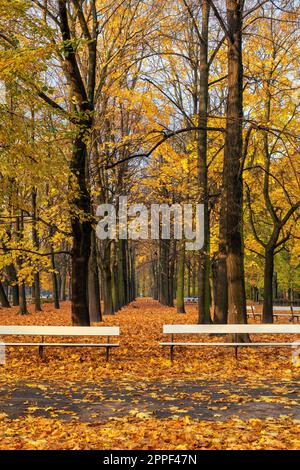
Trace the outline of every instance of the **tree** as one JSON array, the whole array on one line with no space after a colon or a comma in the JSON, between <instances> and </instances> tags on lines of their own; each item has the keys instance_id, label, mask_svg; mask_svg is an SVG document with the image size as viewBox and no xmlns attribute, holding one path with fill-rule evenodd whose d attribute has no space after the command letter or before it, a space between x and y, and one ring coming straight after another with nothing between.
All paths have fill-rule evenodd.
<instances>
[{"instance_id":1,"label":"tree","mask_svg":"<svg viewBox=\"0 0 300 470\"><path fill-rule=\"evenodd\" d=\"M276 253L283 249L286 243L296 229L299 216L299 183L296 176L297 168L297 159L294 163L296 140L296 122L299 112L299 104L290 93L293 88L293 77L297 76L295 37L291 37L291 28L295 28L294 34L297 34L297 28L286 21L286 13L277 12L272 5L269 9L269 16L256 30L264 39L259 39L260 47L256 54L256 60L249 68L253 85L249 87L249 102L253 102L257 117L261 122L265 130L252 140L253 153L246 169L246 192L250 226L257 246L256 250L264 259L264 291L263 322L268 323L273 322L273 306L274 260ZM253 97L260 89L260 101ZM249 171L251 173L252 191L250 187Z\"/></svg>"}]
</instances>

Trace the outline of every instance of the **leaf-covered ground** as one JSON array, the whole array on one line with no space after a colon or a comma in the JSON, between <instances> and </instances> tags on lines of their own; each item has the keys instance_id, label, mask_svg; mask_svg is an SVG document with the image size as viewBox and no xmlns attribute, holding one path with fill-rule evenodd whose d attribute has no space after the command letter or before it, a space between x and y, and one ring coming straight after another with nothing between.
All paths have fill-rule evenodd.
<instances>
[{"instance_id":1,"label":"leaf-covered ground","mask_svg":"<svg viewBox=\"0 0 300 470\"><path fill-rule=\"evenodd\" d=\"M292 367L290 348L248 349L241 351L237 363L230 348L195 348L177 349L174 365L170 364L168 352L157 345L163 339L162 328L163 323L191 323L196 321L196 307L189 305L187 315L177 314L175 309L163 307L151 299L140 299L114 316L105 317L104 325L121 325L120 348L112 350L110 364L105 364L104 351L85 348L47 349L44 362L39 359L35 348L14 348L7 351L6 364L0 367L0 449L254 449L300 449L300 421L299 368ZM0 324L68 325L70 320L70 305L66 302L58 312L50 304L46 304L42 313L19 316L15 308L0 310ZM287 334L282 340L298 339Z\"/></svg>"}]
</instances>

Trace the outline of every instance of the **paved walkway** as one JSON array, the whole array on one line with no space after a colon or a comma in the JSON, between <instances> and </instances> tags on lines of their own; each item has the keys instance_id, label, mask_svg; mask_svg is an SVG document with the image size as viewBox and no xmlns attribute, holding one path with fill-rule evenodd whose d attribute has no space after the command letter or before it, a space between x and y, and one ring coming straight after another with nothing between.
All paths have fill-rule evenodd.
<instances>
[{"instance_id":1,"label":"paved walkway","mask_svg":"<svg viewBox=\"0 0 300 470\"><path fill-rule=\"evenodd\" d=\"M238 416L242 419L287 416L300 420L300 388L298 382L290 382L286 384L261 382L257 387L250 387L245 383L205 381L189 381L133 382L103 381L96 384L90 383L75 382L62 384L46 382L38 383L18 382L12 386L5 384L0 384L0 413L4 413L13 419L27 415L51 417L67 420L76 418L84 422L106 421L110 418L115 418L143 413L142 417L170 418L176 416L188 416L195 419L206 420L226 420L234 416Z\"/></svg>"}]
</instances>

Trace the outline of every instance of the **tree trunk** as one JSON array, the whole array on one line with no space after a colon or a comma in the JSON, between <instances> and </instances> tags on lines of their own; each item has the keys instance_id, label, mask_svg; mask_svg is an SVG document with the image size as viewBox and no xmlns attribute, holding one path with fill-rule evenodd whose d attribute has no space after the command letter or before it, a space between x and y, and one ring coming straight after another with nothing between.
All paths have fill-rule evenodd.
<instances>
[{"instance_id":1,"label":"tree trunk","mask_svg":"<svg viewBox=\"0 0 300 470\"><path fill-rule=\"evenodd\" d=\"M123 240L119 240L118 244L117 255L118 284L119 306L122 307L125 305L126 295L125 291L124 270L124 257Z\"/></svg>"},{"instance_id":2,"label":"tree trunk","mask_svg":"<svg viewBox=\"0 0 300 470\"><path fill-rule=\"evenodd\" d=\"M126 240L121 240L122 258L123 277L124 289L124 296L125 294L124 301L124 305L127 305L129 302L129 273L128 252L128 241Z\"/></svg>"},{"instance_id":3,"label":"tree trunk","mask_svg":"<svg viewBox=\"0 0 300 470\"><path fill-rule=\"evenodd\" d=\"M154 300L158 300L158 277L157 260L156 258L152 260L151 265L152 270L153 286L153 296Z\"/></svg>"},{"instance_id":4,"label":"tree trunk","mask_svg":"<svg viewBox=\"0 0 300 470\"><path fill-rule=\"evenodd\" d=\"M135 279L135 246L134 244L130 244L128 245L129 253L129 263L130 267L129 271L130 281L130 302L134 300L136 296Z\"/></svg>"},{"instance_id":5,"label":"tree trunk","mask_svg":"<svg viewBox=\"0 0 300 470\"><path fill-rule=\"evenodd\" d=\"M26 289L25 282L22 280L19 284L19 314L21 315L25 315L29 313L27 309L26 293ZM17 239L21 240L23 238L24 224L24 214L22 209L21 211L21 215L16 218L16 229ZM23 264L23 260L21 256L18 256L18 257L17 261L19 270L21 270Z\"/></svg>"},{"instance_id":6,"label":"tree trunk","mask_svg":"<svg viewBox=\"0 0 300 470\"><path fill-rule=\"evenodd\" d=\"M274 262L274 249L270 248L266 248L265 253L264 277L264 295L263 310L262 323L273 323L273 284Z\"/></svg>"},{"instance_id":7,"label":"tree trunk","mask_svg":"<svg viewBox=\"0 0 300 470\"><path fill-rule=\"evenodd\" d=\"M24 281L22 281L19 285L19 314L21 315L25 315L29 314L28 310L27 310L26 291L26 289Z\"/></svg>"},{"instance_id":8,"label":"tree trunk","mask_svg":"<svg viewBox=\"0 0 300 470\"><path fill-rule=\"evenodd\" d=\"M112 300L112 280L111 271L109 270L104 273L103 281L103 287L104 307L104 314L107 315L113 314L114 312Z\"/></svg>"},{"instance_id":9,"label":"tree trunk","mask_svg":"<svg viewBox=\"0 0 300 470\"><path fill-rule=\"evenodd\" d=\"M228 293L227 278L226 255L226 219L224 199L223 197L222 199L220 211L219 230L219 250L217 262L216 277L216 291L215 295L214 318L214 323L221 324L226 324L228 315Z\"/></svg>"},{"instance_id":10,"label":"tree trunk","mask_svg":"<svg viewBox=\"0 0 300 470\"><path fill-rule=\"evenodd\" d=\"M75 140L71 165L71 170L78 184L78 193L73 201L73 208L71 222L73 235L72 256L72 300L71 304L73 325L90 326L89 307L87 295L88 289L88 269L90 253L91 237L91 233L92 229L90 219L90 196L86 184L86 172L85 167L87 155L86 145L84 141L84 135L79 134ZM87 220L82 220L82 214L84 214Z\"/></svg>"},{"instance_id":11,"label":"tree trunk","mask_svg":"<svg viewBox=\"0 0 300 470\"><path fill-rule=\"evenodd\" d=\"M102 321L101 310L100 296L99 281L99 275L98 268L96 246L95 233L93 230L91 238L91 250L89 264L88 292L89 304L89 315L91 323L97 323Z\"/></svg>"},{"instance_id":12,"label":"tree trunk","mask_svg":"<svg viewBox=\"0 0 300 470\"><path fill-rule=\"evenodd\" d=\"M187 297L191 297L191 266L190 259L189 257L186 264L187 268Z\"/></svg>"},{"instance_id":13,"label":"tree trunk","mask_svg":"<svg viewBox=\"0 0 300 470\"><path fill-rule=\"evenodd\" d=\"M113 308L114 312L117 312L122 306L122 304L120 304L120 291L122 286L120 286L119 278L118 261L118 247L117 242L113 241L111 244L111 259L112 281L112 298Z\"/></svg>"},{"instance_id":14,"label":"tree trunk","mask_svg":"<svg viewBox=\"0 0 300 470\"><path fill-rule=\"evenodd\" d=\"M36 188L33 188L31 196L32 202L32 217L33 221L32 226L32 237L34 246L38 251L39 247L39 240L37 228L37 192ZM34 273L34 278L33 287L34 297L35 311L42 311L41 304L40 280L40 276L38 271Z\"/></svg>"},{"instance_id":15,"label":"tree trunk","mask_svg":"<svg viewBox=\"0 0 300 470\"><path fill-rule=\"evenodd\" d=\"M177 275L176 297L176 301L177 313L185 313L184 298L184 278L185 256L185 243L181 241L179 248L178 258Z\"/></svg>"},{"instance_id":16,"label":"tree trunk","mask_svg":"<svg viewBox=\"0 0 300 470\"><path fill-rule=\"evenodd\" d=\"M2 307L7 308L11 307L7 297L5 290L1 281L0 282L0 300Z\"/></svg>"},{"instance_id":17,"label":"tree trunk","mask_svg":"<svg viewBox=\"0 0 300 470\"><path fill-rule=\"evenodd\" d=\"M168 257L168 305L172 307L174 306L174 301L175 279L175 269L176 251L176 247L177 245L176 240L173 240L172 247L170 241L168 241L169 246ZM172 248L172 254L170 258L170 255L170 248ZM184 270L183 272L183 277L184 275Z\"/></svg>"},{"instance_id":18,"label":"tree trunk","mask_svg":"<svg viewBox=\"0 0 300 470\"><path fill-rule=\"evenodd\" d=\"M12 299L12 305L14 306L18 306L19 304L19 289L16 269L13 263L9 264L5 269L9 285L11 289Z\"/></svg>"},{"instance_id":19,"label":"tree trunk","mask_svg":"<svg viewBox=\"0 0 300 470\"><path fill-rule=\"evenodd\" d=\"M61 276L60 289L60 299L61 301L65 301L66 299L66 285L67 267L67 261L64 256L62 259L62 262Z\"/></svg>"},{"instance_id":20,"label":"tree trunk","mask_svg":"<svg viewBox=\"0 0 300 470\"><path fill-rule=\"evenodd\" d=\"M196 295L196 265L195 258L193 258L192 269L192 292L191 292L193 299Z\"/></svg>"},{"instance_id":21,"label":"tree trunk","mask_svg":"<svg viewBox=\"0 0 300 470\"><path fill-rule=\"evenodd\" d=\"M210 312L210 286L209 282L210 268L209 237L209 229L208 189L207 174L207 131L208 93L208 79L209 75L208 56L208 31L210 7L207 0L202 0L202 27L201 34L202 40L200 44L200 79L198 124L201 129L198 134L198 179L199 203L204 204L204 243L202 248L199 252L198 289L198 323L211 323Z\"/></svg>"},{"instance_id":22,"label":"tree trunk","mask_svg":"<svg viewBox=\"0 0 300 470\"><path fill-rule=\"evenodd\" d=\"M33 285L34 289L34 298L35 310L36 312L41 311L42 311L41 302L40 282L40 277L39 272L35 272L37 273L34 273L34 281Z\"/></svg>"},{"instance_id":23,"label":"tree trunk","mask_svg":"<svg viewBox=\"0 0 300 470\"><path fill-rule=\"evenodd\" d=\"M59 291L58 278L56 270L55 256L54 253L52 246L51 249L51 256L52 276L52 283L53 297L54 305L55 309L60 309L59 298Z\"/></svg>"},{"instance_id":24,"label":"tree trunk","mask_svg":"<svg viewBox=\"0 0 300 470\"><path fill-rule=\"evenodd\" d=\"M59 24L63 41L63 66L72 98L76 97L77 104L72 105L77 118L77 133L74 139L72 156L70 166L72 176L69 183L70 188L73 192L75 183L75 192L71 198L71 225L73 238L72 243L72 284L71 289L72 293L71 308L73 325L90 325L88 294L88 268L89 264L92 226L91 222L91 201L87 185L88 161L87 142L92 128L93 120L97 40L95 6L95 2L92 2L92 11L91 18L93 26L89 48L87 79L86 86L81 75L80 68L78 64L76 48L74 44L75 37L69 26L68 13L68 3L64 0L58 0Z\"/></svg>"},{"instance_id":25,"label":"tree trunk","mask_svg":"<svg viewBox=\"0 0 300 470\"><path fill-rule=\"evenodd\" d=\"M14 306L18 306L19 304L19 288L18 284L11 286L12 294L12 305Z\"/></svg>"},{"instance_id":26,"label":"tree trunk","mask_svg":"<svg viewBox=\"0 0 300 470\"><path fill-rule=\"evenodd\" d=\"M103 256L101 262L102 293L103 297L104 305L104 315L114 314L112 299L112 284L111 261L111 240L103 240Z\"/></svg>"},{"instance_id":27,"label":"tree trunk","mask_svg":"<svg viewBox=\"0 0 300 470\"><path fill-rule=\"evenodd\" d=\"M226 261L228 284L228 323L247 323L244 271L244 260L242 240L243 183L242 178L242 153L243 149L242 136L243 104L243 74L242 51L242 0L226 0L227 10L227 24L229 34L228 43L228 95L226 121L226 129L224 153L224 159L226 210L226 243L227 257Z\"/></svg>"}]
</instances>

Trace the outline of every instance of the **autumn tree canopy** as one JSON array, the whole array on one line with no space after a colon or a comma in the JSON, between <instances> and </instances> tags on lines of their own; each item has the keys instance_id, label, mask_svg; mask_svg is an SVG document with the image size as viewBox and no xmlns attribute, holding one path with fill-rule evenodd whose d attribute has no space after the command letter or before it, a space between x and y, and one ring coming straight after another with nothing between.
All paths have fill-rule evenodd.
<instances>
[{"instance_id":1,"label":"autumn tree canopy","mask_svg":"<svg viewBox=\"0 0 300 470\"><path fill-rule=\"evenodd\" d=\"M1 157L0 180L1 221L0 228L0 297L2 305L20 305L20 313L26 314L28 297L32 297L37 311L42 310L41 297L45 291L54 298L56 308L68 295L72 300L72 321L74 325L88 325L101 320L102 314L112 314L141 294L159 299L162 304L172 306L176 298L177 311L184 313L184 296L198 297L198 323L247 322L246 299L263 300L263 322L273 322L272 306L275 299L296 300L300 291L299 259L300 171L299 148L299 3L292 1L146 0L106 1L88 0L0 0L0 143ZM95 232L97 221L96 209L99 204L118 204L120 196L128 196L129 203L158 204L204 204L204 242L201 250L187 251L186 240L166 239L147 240L98 239Z\"/></svg>"}]
</instances>

